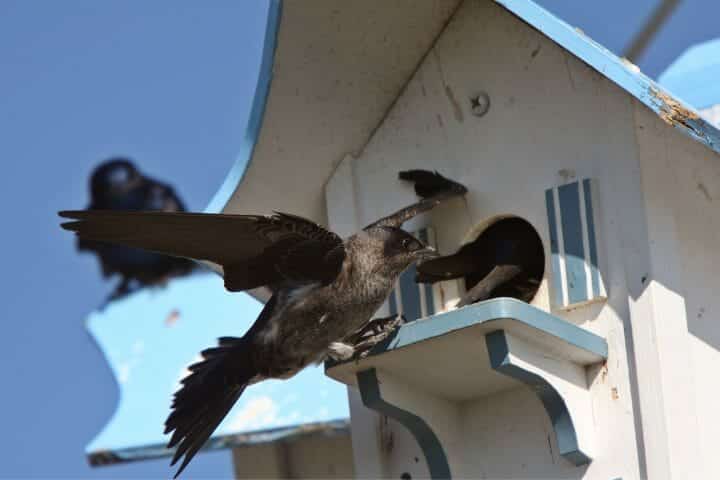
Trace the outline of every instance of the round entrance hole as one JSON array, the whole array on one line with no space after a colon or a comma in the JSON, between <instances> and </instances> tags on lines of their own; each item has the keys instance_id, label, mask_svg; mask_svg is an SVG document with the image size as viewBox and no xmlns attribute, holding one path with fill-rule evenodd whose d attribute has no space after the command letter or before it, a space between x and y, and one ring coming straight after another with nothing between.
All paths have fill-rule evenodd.
<instances>
[{"instance_id":1,"label":"round entrance hole","mask_svg":"<svg viewBox=\"0 0 720 480\"><path fill-rule=\"evenodd\" d=\"M486 223L473 240L463 245L456 253L427 261L417 266L417 282L430 283L454 279L463 279L467 291L460 299L459 306L499 297L511 297L530 303L539 289L544 274L545 262L543 245L539 235L532 225L522 218L505 216Z\"/></svg>"},{"instance_id":2,"label":"round entrance hole","mask_svg":"<svg viewBox=\"0 0 720 480\"><path fill-rule=\"evenodd\" d=\"M527 221L518 217L506 217L493 222L479 234L475 240L464 245L461 249L464 258L470 265L464 276L465 289L468 293L483 280L489 287L488 293L477 301L501 297L512 297L529 303L536 295L544 274L545 262L543 244L535 228Z\"/></svg>"}]
</instances>

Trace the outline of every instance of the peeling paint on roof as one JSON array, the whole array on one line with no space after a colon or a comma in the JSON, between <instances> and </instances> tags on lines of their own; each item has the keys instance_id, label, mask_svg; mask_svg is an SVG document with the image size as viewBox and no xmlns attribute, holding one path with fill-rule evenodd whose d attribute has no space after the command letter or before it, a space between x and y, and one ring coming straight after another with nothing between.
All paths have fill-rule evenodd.
<instances>
[{"instance_id":1,"label":"peeling paint on roof","mask_svg":"<svg viewBox=\"0 0 720 480\"><path fill-rule=\"evenodd\" d=\"M695 112L687 108L679 101L672 97L668 94L651 87L649 90L650 97L655 100L660 118L668 124L673 125L680 124L685 127L695 130L690 121L700 119L699 115Z\"/></svg>"},{"instance_id":2,"label":"peeling paint on roof","mask_svg":"<svg viewBox=\"0 0 720 480\"><path fill-rule=\"evenodd\" d=\"M675 97L664 88L642 73L636 66L614 54L604 47L585 35L582 31L567 24L530 0L494 0L499 4L613 82L653 111L665 122L720 154L720 131L704 119L691 107Z\"/></svg>"}]
</instances>

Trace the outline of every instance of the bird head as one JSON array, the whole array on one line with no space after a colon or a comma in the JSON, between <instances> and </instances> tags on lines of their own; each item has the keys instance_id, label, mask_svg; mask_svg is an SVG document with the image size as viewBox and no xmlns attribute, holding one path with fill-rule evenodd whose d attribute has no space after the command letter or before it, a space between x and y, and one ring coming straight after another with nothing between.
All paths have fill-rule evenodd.
<instances>
[{"instance_id":1,"label":"bird head","mask_svg":"<svg viewBox=\"0 0 720 480\"><path fill-rule=\"evenodd\" d=\"M375 227L367 231L371 238L377 242L381 248L384 267L398 274L416 262L420 262L437 256L435 249L426 245L421 241L409 233L399 228L391 227Z\"/></svg>"},{"instance_id":2,"label":"bird head","mask_svg":"<svg viewBox=\"0 0 720 480\"><path fill-rule=\"evenodd\" d=\"M109 197L122 195L130 189L137 185L142 176L135 166L128 160L124 158L111 158L95 168L92 174L90 182L91 197L95 200L105 199Z\"/></svg>"}]
</instances>

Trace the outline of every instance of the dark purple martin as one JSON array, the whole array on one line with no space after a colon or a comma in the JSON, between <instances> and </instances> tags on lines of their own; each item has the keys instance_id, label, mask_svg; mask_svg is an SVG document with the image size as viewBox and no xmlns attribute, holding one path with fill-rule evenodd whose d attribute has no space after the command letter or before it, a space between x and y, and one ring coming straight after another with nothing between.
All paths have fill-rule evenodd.
<instances>
[{"instance_id":1,"label":"dark purple martin","mask_svg":"<svg viewBox=\"0 0 720 480\"><path fill-rule=\"evenodd\" d=\"M183 212L185 208L181 200L171 186L143 175L127 158L113 158L104 162L94 169L90 179L90 201L87 210L148 211ZM145 250L79 237L77 244L77 250L93 252L97 256L104 277L120 276L120 282L108 300L114 300L120 298L139 288L164 284L171 278L184 275L190 272L196 266L191 260L152 253Z\"/></svg>"},{"instance_id":2,"label":"dark purple martin","mask_svg":"<svg viewBox=\"0 0 720 480\"><path fill-rule=\"evenodd\" d=\"M536 292L544 272L544 254L541 240L531 225L525 220L518 218L505 218L491 225L474 241L463 246L454 254L435 258L417 266L416 281L420 283L432 283L465 277L467 291L456 306L460 307L491 298L503 296L512 297L529 302Z\"/></svg>"},{"instance_id":3,"label":"dark purple martin","mask_svg":"<svg viewBox=\"0 0 720 480\"><path fill-rule=\"evenodd\" d=\"M175 394L165 431L172 434L168 447L177 447L172 465L184 456L178 475L212 434L248 385L272 378L281 379L290 378L308 365L330 358L342 360L351 358L378 341L400 321L396 317L371 320L373 315L390 294L400 274L411 265L435 255L434 250L400 228L405 221L451 198L464 195L466 188L435 173L415 170L400 173L400 178L415 183L416 192L425 197L418 202L376 222L344 240L314 222L294 215L279 213L269 216L189 213L89 211L64 211L60 216L76 220L62 224L63 228L76 232L81 239L110 242L186 258L211 261L223 267L225 287L232 292L267 286L274 292L255 322L242 337L221 337L217 346L203 351L201 361L190 366L190 374L182 380L182 386Z\"/></svg>"}]
</instances>

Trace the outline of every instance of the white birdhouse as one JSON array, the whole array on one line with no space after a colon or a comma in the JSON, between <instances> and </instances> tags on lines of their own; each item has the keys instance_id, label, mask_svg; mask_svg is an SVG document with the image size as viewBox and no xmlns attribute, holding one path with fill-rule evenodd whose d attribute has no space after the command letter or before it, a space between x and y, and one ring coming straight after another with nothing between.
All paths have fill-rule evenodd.
<instances>
[{"instance_id":1,"label":"white birdhouse","mask_svg":"<svg viewBox=\"0 0 720 480\"><path fill-rule=\"evenodd\" d=\"M493 0L386 2L285 2L267 62L253 126L257 139L242 181L221 193L214 204L227 212L290 211L318 220L344 236L416 199L411 187L397 180L398 171L417 168L435 170L468 186L468 193L405 225L448 256L511 223L521 224L540 265L523 291L497 288L487 300L456 309L457 301L479 280L471 275L430 285L416 284L413 270L404 274L382 313L401 312L411 321L361 361L327 365L326 374L348 385L356 476L364 477L569 478L713 478L713 441L720 433L713 378L720 364L720 336L714 322L720 281L720 211L712 206L720 191L720 133L635 68L528 0Z\"/></svg>"},{"instance_id":2,"label":"white birdhouse","mask_svg":"<svg viewBox=\"0 0 720 480\"><path fill-rule=\"evenodd\" d=\"M418 168L437 171L467 186L468 192L404 226L449 256L465 245L478 246L492 234L510 241L523 239L537 267L526 276L523 288L508 283L493 290L487 299L457 309L458 300L480 280L480 271L431 285L415 283L415 271L406 272L380 314L404 313L409 322L362 360L326 365L326 375L348 386L355 476L363 478L501 478L666 479L715 478L715 441L720 435L715 378L720 367L720 330L717 325L720 285L720 155L720 133L641 72L528 0L420 0L391 2L320 0L312 2L273 2L260 81L247 141L237 165L208 209L232 213L288 212L312 218L344 236L416 200L412 187L397 180L398 171ZM353 470L316 459L297 470L255 469L251 473L324 476Z\"/></svg>"}]
</instances>

